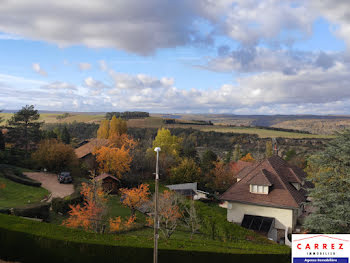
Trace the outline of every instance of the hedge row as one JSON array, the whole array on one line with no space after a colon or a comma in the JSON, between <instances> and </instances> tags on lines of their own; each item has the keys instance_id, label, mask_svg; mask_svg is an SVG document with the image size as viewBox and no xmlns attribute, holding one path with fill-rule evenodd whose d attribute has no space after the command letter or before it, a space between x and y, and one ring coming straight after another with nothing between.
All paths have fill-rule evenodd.
<instances>
[{"instance_id":1,"label":"hedge row","mask_svg":"<svg viewBox=\"0 0 350 263\"><path fill-rule=\"evenodd\" d=\"M17 183L23 184L29 186L40 187L41 185L41 183L30 179L25 177L21 177L16 175L11 172L5 172L4 175L4 177Z\"/></svg>"},{"instance_id":2,"label":"hedge row","mask_svg":"<svg viewBox=\"0 0 350 263\"><path fill-rule=\"evenodd\" d=\"M33 218L37 218L45 220L43 221L48 221L49 217L49 213L51 204L44 202L46 203L31 204L21 207L14 208L13 211L14 215L19 216Z\"/></svg>"},{"instance_id":3,"label":"hedge row","mask_svg":"<svg viewBox=\"0 0 350 263\"><path fill-rule=\"evenodd\" d=\"M65 198L58 198L60 197L54 198L52 200L52 210L57 213L67 214L71 209L70 210L70 205L72 205L74 206L83 202L83 198L80 194L75 192L71 195Z\"/></svg>"},{"instance_id":4,"label":"hedge row","mask_svg":"<svg viewBox=\"0 0 350 263\"><path fill-rule=\"evenodd\" d=\"M79 231L69 230L52 225L32 221L9 216L0 215L0 220L8 221L8 224L2 223L0 227L0 258L5 260L18 261L23 263L30 262L50 262L54 263L69 262L82 262L86 263L105 262L125 262L129 263L136 262L152 262L153 254L152 246L144 247L137 247L106 244L99 244L89 243L82 238L78 241L72 241L68 239L73 235L81 235ZM193 251L165 249L159 249L159 262L177 263L198 262L204 263L223 262L267 262L271 263L278 262L290 262L290 255L286 254L277 254L273 255L267 254L256 255L240 254L221 253L201 251ZM62 232L64 238L60 239L46 236L53 231ZM30 227L39 224L43 225L42 231L38 231L34 234L30 232ZM18 224L23 225L27 225L26 230L16 228ZM149 240L150 244L154 242ZM118 241L112 242L117 243Z\"/></svg>"}]
</instances>

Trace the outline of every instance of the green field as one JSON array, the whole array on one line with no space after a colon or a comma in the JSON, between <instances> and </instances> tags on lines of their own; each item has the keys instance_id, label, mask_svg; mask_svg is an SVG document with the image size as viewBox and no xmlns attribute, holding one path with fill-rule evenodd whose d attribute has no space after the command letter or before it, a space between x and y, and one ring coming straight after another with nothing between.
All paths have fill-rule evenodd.
<instances>
[{"instance_id":1,"label":"green field","mask_svg":"<svg viewBox=\"0 0 350 263\"><path fill-rule=\"evenodd\" d=\"M33 203L40 202L43 198L49 194L49 193L46 189L39 187L27 186L22 184L16 183L0 176L0 184L2 183L6 185L4 189L0 189L0 207L5 208L11 208L25 205L29 203Z\"/></svg>"}]
</instances>

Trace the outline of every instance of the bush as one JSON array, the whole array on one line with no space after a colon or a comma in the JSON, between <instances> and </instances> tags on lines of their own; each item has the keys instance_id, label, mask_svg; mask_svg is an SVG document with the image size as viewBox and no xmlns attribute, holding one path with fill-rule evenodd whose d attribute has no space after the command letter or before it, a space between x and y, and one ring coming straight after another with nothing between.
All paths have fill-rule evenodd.
<instances>
[{"instance_id":1,"label":"bush","mask_svg":"<svg viewBox=\"0 0 350 263\"><path fill-rule=\"evenodd\" d=\"M83 200L82 196L78 193L73 193L73 194L65 198L53 198L52 201L52 210L57 213L67 214L70 210L71 210L69 206L72 205L74 206L83 202Z\"/></svg>"},{"instance_id":2,"label":"bush","mask_svg":"<svg viewBox=\"0 0 350 263\"><path fill-rule=\"evenodd\" d=\"M34 180L28 178L23 175L21 176L19 176L15 174L11 171L5 171L4 173L4 177L8 179L17 183L23 184L29 186L40 187L41 185L41 183Z\"/></svg>"},{"instance_id":3,"label":"bush","mask_svg":"<svg viewBox=\"0 0 350 263\"><path fill-rule=\"evenodd\" d=\"M46 203L32 204L21 207L15 208L13 209L14 213L14 215L19 216L26 217L44 219L42 220L47 221L49 217L49 212L51 204L44 202Z\"/></svg>"},{"instance_id":4,"label":"bush","mask_svg":"<svg viewBox=\"0 0 350 263\"><path fill-rule=\"evenodd\" d=\"M0 213L5 214L10 214L11 212L9 208L0 208Z\"/></svg>"}]
</instances>

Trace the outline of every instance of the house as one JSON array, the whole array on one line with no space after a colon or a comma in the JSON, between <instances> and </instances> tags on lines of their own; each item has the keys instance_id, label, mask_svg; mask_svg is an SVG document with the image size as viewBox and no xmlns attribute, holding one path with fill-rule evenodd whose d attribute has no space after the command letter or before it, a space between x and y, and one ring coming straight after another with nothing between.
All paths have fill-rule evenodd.
<instances>
[{"instance_id":1,"label":"house","mask_svg":"<svg viewBox=\"0 0 350 263\"><path fill-rule=\"evenodd\" d=\"M104 190L105 191L110 193L111 194L117 194L120 184L120 180L114 176L106 173L104 173L100 175L95 177L94 180L99 182L102 181L102 186Z\"/></svg>"},{"instance_id":2,"label":"house","mask_svg":"<svg viewBox=\"0 0 350 263\"><path fill-rule=\"evenodd\" d=\"M75 153L78 158L79 159L83 162L88 170L94 170L96 165L95 158L92 153L93 153L93 151L103 146L108 146L109 143L107 139L100 139L94 138L85 143L79 147L75 149Z\"/></svg>"},{"instance_id":3,"label":"house","mask_svg":"<svg viewBox=\"0 0 350 263\"><path fill-rule=\"evenodd\" d=\"M166 187L188 198L193 200L206 199L209 193L197 189L197 182L193 182L195 183L187 183L181 184L167 185Z\"/></svg>"},{"instance_id":4,"label":"house","mask_svg":"<svg viewBox=\"0 0 350 263\"><path fill-rule=\"evenodd\" d=\"M306 188L313 187L310 183L305 181L306 173L298 167L292 166L276 155L269 158L242 169L237 176L237 182L232 186L221 196L221 200L225 202L227 210L227 220L234 223L237 223L245 227L265 234L274 241L280 241L285 239L287 243L286 234L293 232L297 224L297 220L302 214L304 209L303 204L306 200Z\"/></svg>"}]
</instances>

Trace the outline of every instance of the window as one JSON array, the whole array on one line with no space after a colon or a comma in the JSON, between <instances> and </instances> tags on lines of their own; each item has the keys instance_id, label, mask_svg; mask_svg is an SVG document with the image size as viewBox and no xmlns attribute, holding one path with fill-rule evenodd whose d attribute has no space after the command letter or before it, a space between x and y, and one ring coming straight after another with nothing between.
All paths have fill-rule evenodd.
<instances>
[{"instance_id":1,"label":"window","mask_svg":"<svg viewBox=\"0 0 350 263\"><path fill-rule=\"evenodd\" d=\"M267 194L268 194L269 190L269 187L268 186L258 185L250 185L250 192L252 193Z\"/></svg>"}]
</instances>

